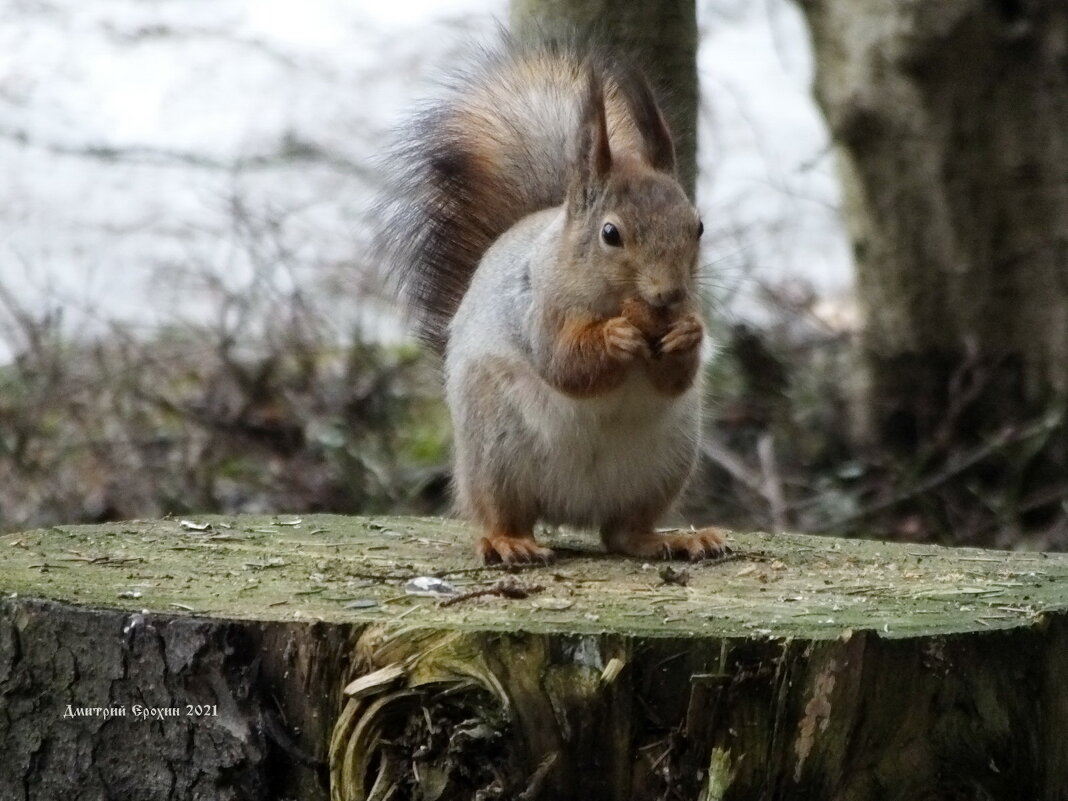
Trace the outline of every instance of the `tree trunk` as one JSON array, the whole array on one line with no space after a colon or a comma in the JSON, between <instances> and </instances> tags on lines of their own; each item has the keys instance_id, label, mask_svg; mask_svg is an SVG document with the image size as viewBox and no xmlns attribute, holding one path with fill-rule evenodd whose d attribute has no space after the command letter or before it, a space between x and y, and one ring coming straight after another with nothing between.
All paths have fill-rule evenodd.
<instances>
[{"instance_id":1,"label":"tree trunk","mask_svg":"<svg viewBox=\"0 0 1068 801\"><path fill-rule=\"evenodd\" d=\"M885 443L908 449L939 432L975 437L1048 411L1068 395L1068 5L1060 0L801 0L816 52L815 91L839 150L846 222L851 235L866 326L864 344L870 375L868 428ZM1060 437L1058 459L1064 464L1064 436Z\"/></svg>"},{"instance_id":2,"label":"tree trunk","mask_svg":"<svg viewBox=\"0 0 1068 801\"><path fill-rule=\"evenodd\" d=\"M716 562L659 569L599 553L587 537L559 533L548 538L561 557L557 565L511 573L475 566L468 527L440 519L313 517L301 520L247 517L84 526L0 536L0 800L43 799L328 799L578 799L582 801L754 799L1063 799L1068 797L1068 687L1068 557L778 535L732 534L735 556ZM407 593L411 578L438 574L457 591L441 600Z\"/></svg>"},{"instance_id":3,"label":"tree trunk","mask_svg":"<svg viewBox=\"0 0 1068 801\"><path fill-rule=\"evenodd\" d=\"M675 142L679 178L689 195L693 197L696 172L696 124L699 95L696 61L698 38L695 4L693 0L641 0L637 2L611 3L604 0L512 0L510 22L513 32L521 36L544 37L560 36L586 38L626 56L641 68L649 79L663 105Z\"/></svg>"}]
</instances>

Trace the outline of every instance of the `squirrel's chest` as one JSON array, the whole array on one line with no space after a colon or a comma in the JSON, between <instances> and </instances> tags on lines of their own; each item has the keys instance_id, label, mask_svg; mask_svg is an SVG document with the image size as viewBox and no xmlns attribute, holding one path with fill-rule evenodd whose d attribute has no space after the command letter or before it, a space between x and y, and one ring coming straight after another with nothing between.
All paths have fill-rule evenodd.
<instances>
[{"instance_id":1,"label":"squirrel's chest","mask_svg":"<svg viewBox=\"0 0 1068 801\"><path fill-rule=\"evenodd\" d=\"M620 508L660 492L665 483L676 489L684 482L692 464L699 423L699 395L693 391L671 398L655 392L643 376L636 376L614 391L599 397L579 400L560 396L553 408L537 412L538 441L541 449L540 468L532 478L543 514L548 521L580 524L595 523Z\"/></svg>"},{"instance_id":2,"label":"squirrel's chest","mask_svg":"<svg viewBox=\"0 0 1068 801\"><path fill-rule=\"evenodd\" d=\"M597 455L607 458L623 458L633 451L647 450L656 439L663 436L697 412L692 399L687 397L671 398L656 391L645 376L635 371L622 385L609 392L590 398L575 398L556 392L549 402L528 411L538 420L538 427L548 440L559 442L564 450L586 460Z\"/></svg>"}]
</instances>

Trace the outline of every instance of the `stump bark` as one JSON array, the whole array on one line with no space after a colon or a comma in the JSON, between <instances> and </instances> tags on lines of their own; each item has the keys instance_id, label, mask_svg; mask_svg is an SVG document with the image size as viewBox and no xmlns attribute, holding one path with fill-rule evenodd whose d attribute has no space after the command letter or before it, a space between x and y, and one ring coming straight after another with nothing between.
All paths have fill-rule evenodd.
<instances>
[{"instance_id":1,"label":"stump bark","mask_svg":"<svg viewBox=\"0 0 1068 801\"><path fill-rule=\"evenodd\" d=\"M565 531L545 535L561 557L555 565L508 573L474 563L470 530L456 521L404 518L281 518L240 516L67 527L0 536L0 799L585 799L1068 799L1068 688L1068 560L1066 556L943 548L789 535L733 534L735 554L724 561L666 567L603 555L590 537ZM413 578L437 576L456 592L438 597L411 594Z\"/></svg>"}]
</instances>

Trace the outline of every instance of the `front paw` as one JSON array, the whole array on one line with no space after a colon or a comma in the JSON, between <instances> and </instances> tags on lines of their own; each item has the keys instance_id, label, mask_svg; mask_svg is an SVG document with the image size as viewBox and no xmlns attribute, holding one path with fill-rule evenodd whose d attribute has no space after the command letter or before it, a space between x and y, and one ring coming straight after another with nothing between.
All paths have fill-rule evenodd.
<instances>
[{"instance_id":1,"label":"front paw","mask_svg":"<svg viewBox=\"0 0 1068 801\"><path fill-rule=\"evenodd\" d=\"M636 326L624 317L616 317L605 321L603 328L605 350L610 357L619 362L629 362L649 355L649 347L643 334Z\"/></svg>"},{"instance_id":2,"label":"front paw","mask_svg":"<svg viewBox=\"0 0 1068 801\"><path fill-rule=\"evenodd\" d=\"M704 326L698 317L692 313L688 313L672 323L669 329L661 339L659 345L658 352L662 354L671 354L680 355L687 354L699 347L704 335Z\"/></svg>"}]
</instances>

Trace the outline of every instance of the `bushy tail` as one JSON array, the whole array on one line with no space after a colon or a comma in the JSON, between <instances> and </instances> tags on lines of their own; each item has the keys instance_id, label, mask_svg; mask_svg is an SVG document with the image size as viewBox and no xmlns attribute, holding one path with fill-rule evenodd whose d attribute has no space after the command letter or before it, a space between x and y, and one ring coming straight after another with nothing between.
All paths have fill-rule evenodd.
<instances>
[{"instance_id":1,"label":"bushy tail","mask_svg":"<svg viewBox=\"0 0 1068 801\"><path fill-rule=\"evenodd\" d=\"M485 251L502 234L528 214L564 203L576 154L576 137L590 103L604 104L612 148L637 151L643 146L641 131L650 113L663 123L647 85L639 74L599 53L582 52L574 45L523 45L508 37L496 50L484 53L478 66L453 80L446 97L413 119L387 161L388 186L378 207L383 222L377 242L377 255L413 310L421 338L443 351L449 324Z\"/></svg>"}]
</instances>

